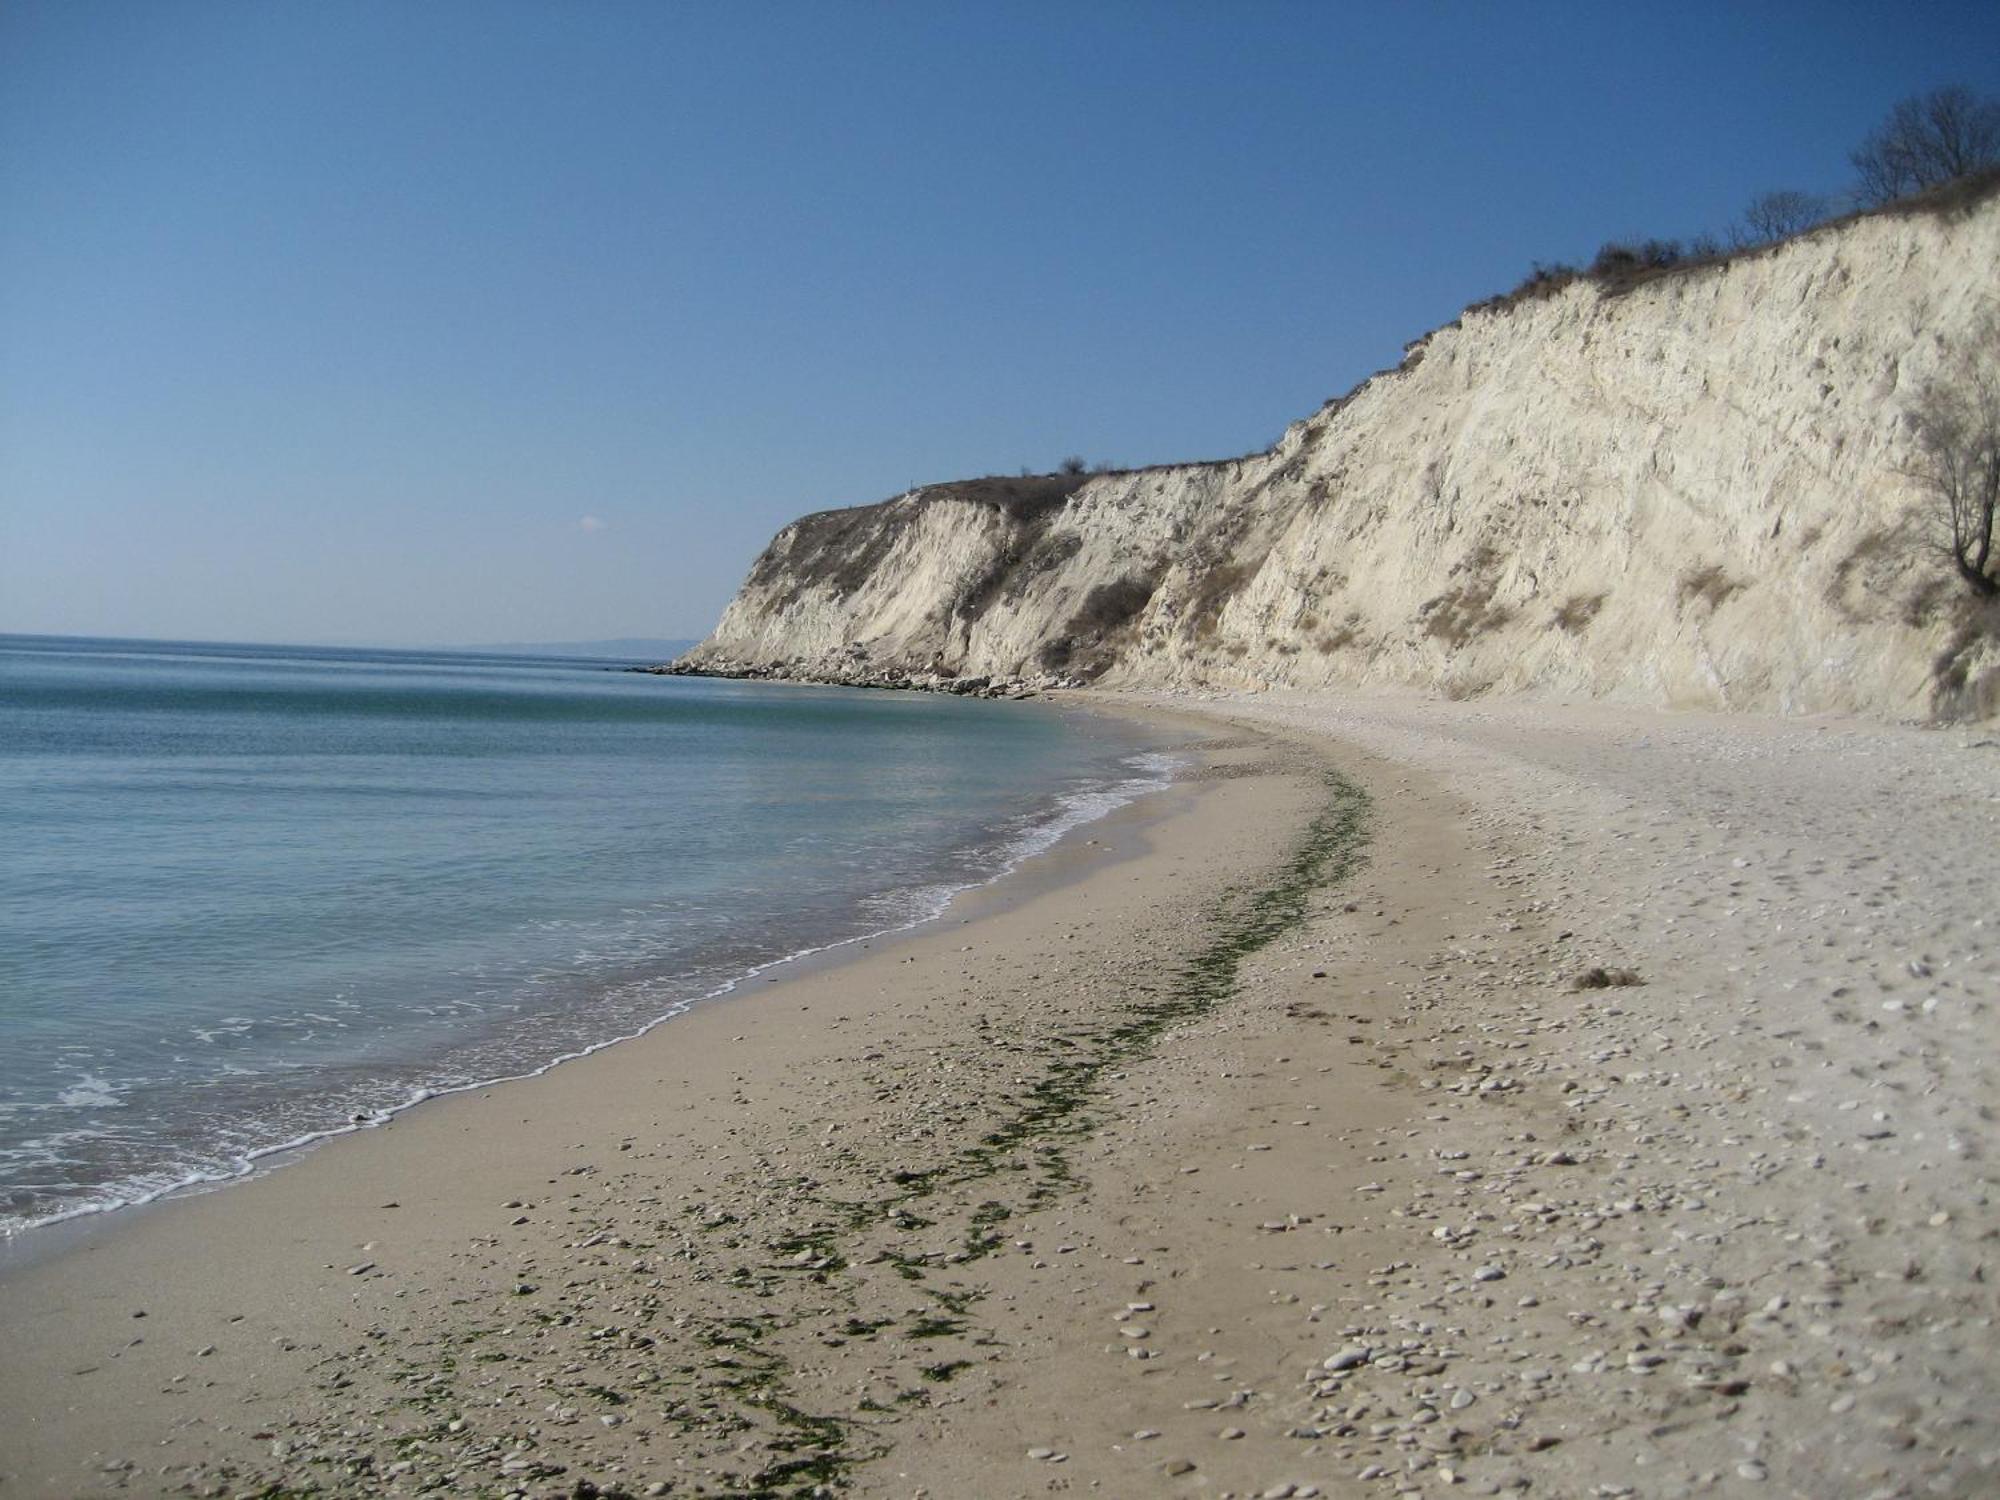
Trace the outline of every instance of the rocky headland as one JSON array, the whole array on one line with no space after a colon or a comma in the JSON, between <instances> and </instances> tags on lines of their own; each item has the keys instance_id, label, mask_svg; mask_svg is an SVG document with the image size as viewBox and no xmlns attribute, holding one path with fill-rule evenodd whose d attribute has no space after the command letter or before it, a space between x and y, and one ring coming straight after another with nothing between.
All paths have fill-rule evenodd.
<instances>
[{"instance_id":1,"label":"rocky headland","mask_svg":"<svg viewBox=\"0 0 2000 1500\"><path fill-rule=\"evenodd\" d=\"M1228 460L1103 473L997 477L924 486L882 502L803 517L771 541L710 637L675 664L680 671L883 686L1058 685L1187 689L1412 688L1456 699L1509 696L1788 713L1844 711L1897 719L1988 717L2000 707L2000 613L1938 557L1918 461L1916 410L1990 339L2000 296L2000 184L1994 182L1826 225L1784 243L1642 275L1534 279L1411 344L1400 363L1290 426L1270 449Z\"/></svg>"}]
</instances>

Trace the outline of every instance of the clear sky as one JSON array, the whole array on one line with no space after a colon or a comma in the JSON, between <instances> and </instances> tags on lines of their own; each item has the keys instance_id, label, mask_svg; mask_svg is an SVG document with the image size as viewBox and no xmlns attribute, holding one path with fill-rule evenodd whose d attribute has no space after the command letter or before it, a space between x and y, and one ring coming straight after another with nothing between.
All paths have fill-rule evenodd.
<instances>
[{"instance_id":1,"label":"clear sky","mask_svg":"<svg viewBox=\"0 0 2000 1500\"><path fill-rule=\"evenodd\" d=\"M560 3L332 0L6 0L0 7L0 630L298 641L463 642L704 633L769 533L800 512L877 499L921 481L1053 465L1066 454L1130 464L1250 451L1539 259L1587 259L1605 238L1720 230L1759 190L1844 188L1848 152L1901 96L1954 81L2000 95L2000 5L1380 3Z\"/></svg>"}]
</instances>

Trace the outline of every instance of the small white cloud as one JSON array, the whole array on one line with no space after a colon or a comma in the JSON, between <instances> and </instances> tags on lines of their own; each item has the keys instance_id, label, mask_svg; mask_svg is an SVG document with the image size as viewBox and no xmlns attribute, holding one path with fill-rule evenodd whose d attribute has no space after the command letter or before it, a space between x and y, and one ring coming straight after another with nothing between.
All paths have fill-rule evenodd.
<instances>
[{"instance_id":1,"label":"small white cloud","mask_svg":"<svg viewBox=\"0 0 2000 1500\"><path fill-rule=\"evenodd\" d=\"M578 523L579 529L588 534L593 534L608 529L610 523L594 515L584 515Z\"/></svg>"}]
</instances>

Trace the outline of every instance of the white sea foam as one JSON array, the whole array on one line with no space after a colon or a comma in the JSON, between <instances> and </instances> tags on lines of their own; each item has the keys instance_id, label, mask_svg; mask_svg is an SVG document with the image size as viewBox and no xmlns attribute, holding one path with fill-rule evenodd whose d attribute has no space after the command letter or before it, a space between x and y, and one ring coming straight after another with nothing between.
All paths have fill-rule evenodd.
<instances>
[{"instance_id":1,"label":"white sea foam","mask_svg":"<svg viewBox=\"0 0 2000 1500\"><path fill-rule=\"evenodd\" d=\"M74 1084L58 1093L57 1102L63 1106L73 1108L97 1108L117 1106L121 1101L118 1091L105 1079L92 1075L85 1075Z\"/></svg>"},{"instance_id":2,"label":"white sea foam","mask_svg":"<svg viewBox=\"0 0 2000 1500\"><path fill-rule=\"evenodd\" d=\"M1003 835L997 848L969 853L991 866L978 878L929 885L900 893L898 912L885 912L886 924L838 940L804 947L749 967L700 994L671 1001L644 1024L560 1054L531 1069L458 1083L414 1086L400 1103L354 1113L346 1123L302 1132L286 1139L220 1155L221 1159L183 1168L168 1166L96 1188L58 1210L40 1216L0 1218L0 1240L35 1229L153 1202L172 1195L216 1188L268 1169L275 1160L335 1138L372 1128L425 1101L541 1076L554 1068L642 1036L703 1003L728 996L766 974L801 960L905 933L940 917L958 896L1000 880L1077 829L1169 784L1187 760L1171 752L1143 752L1127 757L1122 764L1132 773L1108 785L1083 788L1059 795L1049 813L1030 817ZM102 1107L119 1103L117 1092L104 1080L88 1074L58 1097L63 1104ZM230 1016L217 1031L248 1020Z\"/></svg>"}]
</instances>

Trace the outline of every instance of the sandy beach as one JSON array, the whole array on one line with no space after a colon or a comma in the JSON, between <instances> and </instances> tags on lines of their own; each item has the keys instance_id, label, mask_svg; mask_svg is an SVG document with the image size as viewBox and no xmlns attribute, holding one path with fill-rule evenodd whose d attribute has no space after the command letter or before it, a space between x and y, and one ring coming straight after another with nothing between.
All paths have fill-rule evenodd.
<instances>
[{"instance_id":1,"label":"sandy beach","mask_svg":"<svg viewBox=\"0 0 2000 1500\"><path fill-rule=\"evenodd\" d=\"M1978 1496L1999 1485L1992 1200L2000 747L1990 731L1277 693L1207 701L1106 697L1140 711L1200 715L1199 768L1175 788L1084 829L919 931L795 971L540 1078L437 1101L255 1180L129 1215L0 1277L0 1494L1039 1495L1270 1497L1388 1494Z\"/></svg>"}]
</instances>

